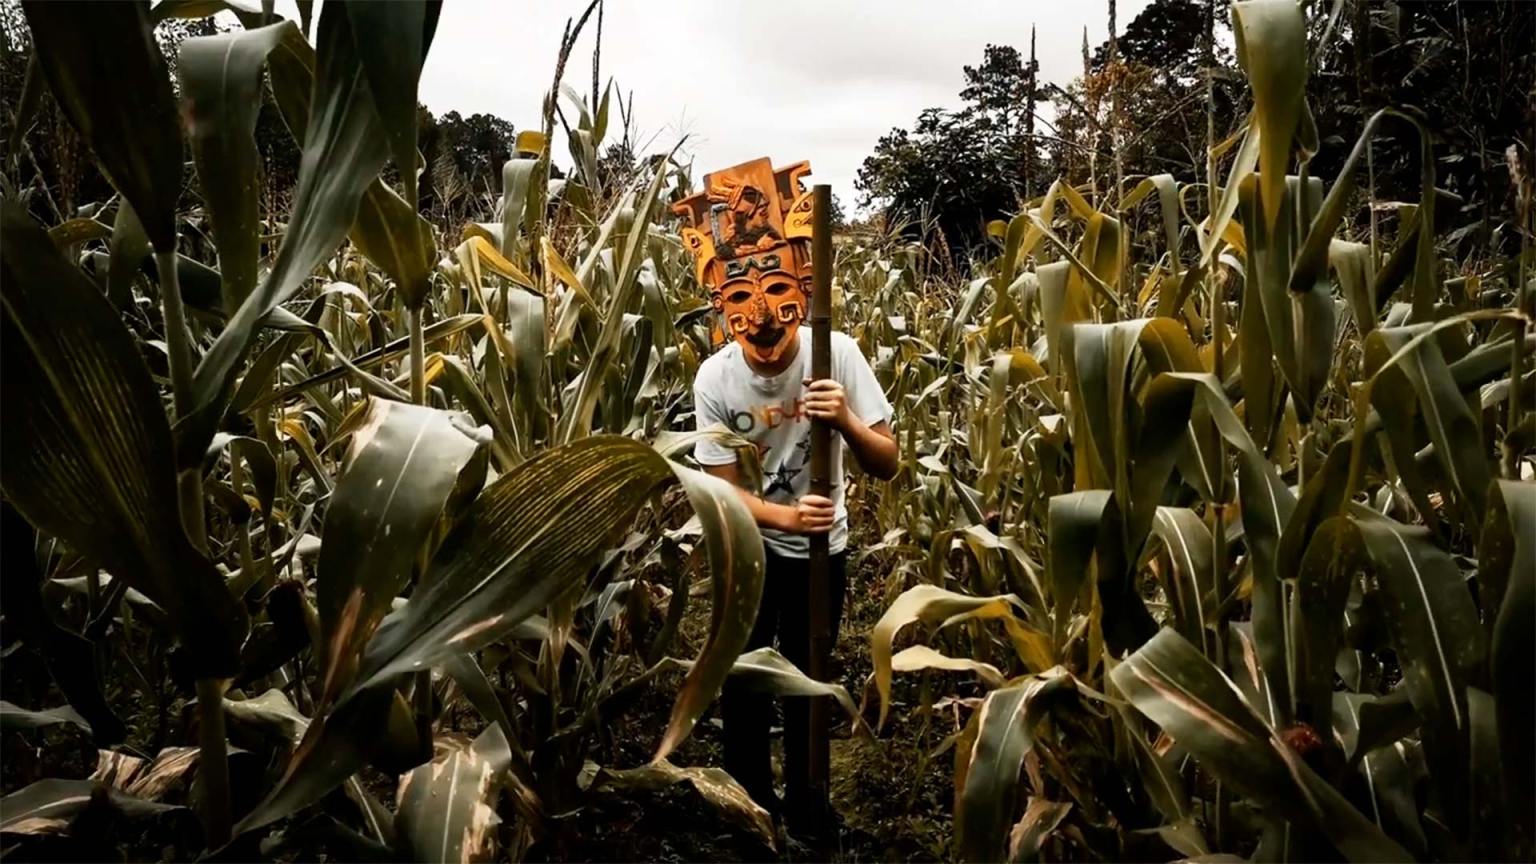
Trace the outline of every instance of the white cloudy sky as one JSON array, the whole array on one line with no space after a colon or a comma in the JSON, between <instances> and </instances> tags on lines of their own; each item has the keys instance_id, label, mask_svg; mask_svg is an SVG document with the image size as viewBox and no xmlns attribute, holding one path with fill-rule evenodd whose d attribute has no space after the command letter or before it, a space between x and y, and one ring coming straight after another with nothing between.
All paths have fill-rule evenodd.
<instances>
[{"instance_id":1,"label":"white cloudy sky","mask_svg":"<svg viewBox=\"0 0 1536 864\"><path fill-rule=\"evenodd\" d=\"M809 159L815 182L829 182L846 207L855 204L854 178L864 157L890 127L909 125L923 108L957 105L963 65L979 63L987 42L1011 44L1027 53L1031 25L1038 27L1038 53L1044 79L1065 83L1080 70L1083 27L1094 47L1107 38L1105 0L620 0L606 0L600 74L633 96L636 126L655 151L670 148L684 133L698 173L766 155L778 163ZM420 98L435 114L489 112L508 119L519 129L539 126L540 98L549 84L565 20L580 15L586 0L447 0L421 82ZM590 92L595 14L574 50L565 78L581 92ZM1119 0L1118 17L1122 29L1150 0Z\"/></svg>"}]
</instances>

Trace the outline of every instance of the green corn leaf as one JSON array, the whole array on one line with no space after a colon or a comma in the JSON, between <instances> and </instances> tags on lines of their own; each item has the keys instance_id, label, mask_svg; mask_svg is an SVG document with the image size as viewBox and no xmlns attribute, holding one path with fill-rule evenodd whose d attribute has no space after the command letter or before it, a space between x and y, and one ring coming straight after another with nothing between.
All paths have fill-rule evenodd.
<instances>
[{"instance_id":1,"label":"green corn leaf","mask_svg":"<svg viewBox=\"0 0 1536 864\"><path fill-rule=\"evenodd\" d=\"M1432 214L1435 201L1434 182L1434 163L1431 138L1427 129L1418 118L1398 110L1387 108L1376 112L1367 122L1316 215L1305 223L1309 226L1305 240L1296 255L1290 279L1290 290L1302 291L1321 280L1328 263L1330 252L1336 242L1334 236L1346 215L1354 195L1359 164L1382 121L1388 117L1394 117L1412 124L1418 136L1421 167L1421 198L1418 213L1421 218L1414 224L1416 241L1420 245L1427 241L1430 245L1429 260L1420 259L1415 249L1415 269L1425 267L1427 272L1415 274L1416 286L1425 282L1430 304L1437 298L1438 290L1434 282L1433 251L1434 240L1432 219L1423 219L1424 214ZM1417 287L1414 297L1416 317L1429 310L1420 308L1421 299Z\"/></svg>"},{"instance_id":2,"label":"green corn leaf","mask_svg":"<svg viewBox=\"0 0 1536 864\"><path fill-rule=\"evenodd\" d=\"M1336 534L1342 529L1337 519L1325 522L1315 534L1297 571L1291 628L1294 639L1295 692L1297 718L1317 729L1326 728L1335 708L1333 688L1335 660L1343 643L1344 613L1352 582L1363 562L1357 545L1343 542Z\"/></svg>"},{"instance_id":3,"label":"green corn leaf","mask_svg":"<svg viewBox=\"0 0 1536 864\"><path fill-rule=\"evenodd\" d=\"M956 811L956 842L961 860L982 862L998 860L1005 846L1013 819L1019 773L1025 757L1036 743L1035 727L1041 720L1050 704L1049 696L1058 691L1074 688L1074 679L1059 667L1046 673L1029 677L1019 684L990 692L979 711L977 735L969 753L969 765Z\"/></svg>"},{"instance_id":4,"label":"green corn leaf","mask_svg":"<svg viewBox=\"0 0 1536 864\"><path fill-rule=\"evenodd\" d=\"M1348 522L1354 535L1348 540L1362 545L1383 590L1384 616L1403 667L1404 686L1423 723L1423 737L1436 795L1455 825L1465 820L1454 815L1465 807L1467 784L1467 758L1470 729L1465 691L1486 660L1487 646L1473 599L1453 559L1433 543L1426 529L1404 525L1361 509Z\"/></svg>"},{"instance_id":5,"label":"green corn leaf","mask_svg":"<svg viewBox=\"0 0 1536 864\"><path fill-rule=\"evenodd\" d=\"M1164 587L1173 604L1180 633L1208 654L1213 648L1206 634L1206 627L1213 622L1207 618L1216 612L1217 603L1212 533L1196 512L1188 508L1157 507L1153 525L1153 533L1166 549L1174 569Z\"/></svg>"},{"instance_id":6,"label":"green corn leaf","mask_svg":"<svg viewBox=\"0 0 1536 864\"><path fill-rule=\"evenodd\" d=\"M1376 325L1377 302L1375 295L1375 263L1369 246L1365 244L1336 239L1330 241L1327 256L1336 274L1341 291L1360 334L1368 334ZM1293 280L1301 271L1302 265L1300 261L1292 272ZM1329 206L1325 200L1324 207Z\"/></svg>"},{"instance_id":7,"label":"green corn leaf","mask_svg":"<svg viewBox=\"0 0 1536 864\"><path fill-rule=\"evenodd\" d=\"M104 295L58 253L45 232L9 201L0 208L0 265L3 269L4 354L12 423L4 438L0 483L8 499L32 524L61 539L155 601L169 614L201 676L228 676L238 671L238 648L248 629L247 617L211 563L188 540L178 515L171 436L160 397L132 338Z\"/></svg>"},{"instance_id":8,"label":"green corn leaf","mask_svg":"<svg viewBox=\"0 0 1536 864\"><path fill-rule=\"evenodd\" d=\"M1492 631L1490 672L1497 709L1497 726L1506 783L1509 849L1529 851L1536 842L1536 827L1531 805L1536 799L1536 749L1527 732L1536 725L1536 700L1529 685L1531 656L1536 655L1531 621L1536 620L1536 484L1499 479L1490 493L1491 504L1479 555L1479 578L1485 610L1498 609Z\"/></svg>"},{"instance_id":9,"label":"green corn leaf","mask_svg":"<svg viewBox=\"0 0 1536 864\"><path fill-rule=\"evenodd\" d=\"M163 57L151 32L148 2L123 2L92 8L87 16L75 3L29 2L23 4L36 55L57 103L69 121L90 146L106 176L132 206L157 252L174 252L176 240L176 208L181 186L183 150L177 111Z\"/></svg>"},{"instance_id":10,"label":"green corn leaf","mask_svg":"<svg viewBox=\"0 0 1536 864\"><path fill-rule=\"evenodd\" d=\"M737 492L724 481L670 462L645 444L614 436L596 436L565 447L543 451L488 487L468 509L434 561L417 595L383 622L363 653L359 672L324 723L313 724L278 787L236 827L237 834L267 824L317 800L362 765L368 755L356 739L371 727L400 675L437 665L454 655L476 650L501 638L584 576L612 537L631 524L637 512L663 484L679 479L699 515L713 570L714 607L710 637L683 684L659 749L661 758L683 740L719 690L749 636L763 587L763 549L756 527Z\"/></svg>"},{"instance_id":11,"label":"green corn leaf","mask_svg":"<svg viewBox=\"0 0 1536 864\"><path fill-rule=\"evenodd\" d=\"M438 24L442 6L440 0L401 3L396 0L348 0L347 11L354 33L367 34L356 42L357 53L367 78L382 129L388 139L395 165L405 191L404 200L413 211L417 200L417 177L418 81Z\"/></svg>"},{"instance_id":12,"label":"green corn leaf","mask_svg":"<svg viewBox=\"0 0 1536 864\"><path fill-rule=\"evenodd\" d=\"M1366 373L1378 380L1370 399L1385 420L1391 417L1407 418L1419 413L1438 460L1459 498L1466 503L1465 512L1471 525L1478 526L1486 509L1486 494L1492 476L1486 453L1480 445L1481 433L1477 415L1470 409L1447 364L1436 339L1430 337L1432 325L1422 324L1401 327L1386 327L1375 330L1364 340ZM1407 422L1388 423L1386 433L1400 439L1413 434ZM1401 399L1405 391L1414 394L1406 404L1390 404L1388 400ZM1394 452L1405 453L1406 446ZM1437 327L1452 326L1443 322Z\"/></svg>"},{"instance_id":13,"label":"green corn leaf","mask_svg":"<svg viewBox=\"0 0 1536 864\"><path fill-rule=\"evenodd\" d=\"M1254 579L1252 621L1255 641L1269 697L1266 716L1277 725L1289 722L1291 705L1289 665L1291 656L1283 596L1277 562L1281 533L1290 520L1297 504L1294 495L1280 478L1276 470L1250 438L1214 376L1206 374L1165 373L1152 385L1159 388L1161 380L1172 386L1193 388L1207 409L1216 429L1237 454L1238 498L1241 509L1244 542L1249 552Z\"/></svg>"},{"instance_id":14,"label":"green corn leaf","mask_svg":"<svg viewBox=\"0 0 1536 864\"><path fill-rule=\"evenodd\" d=\"M1242 0L1232 4L1233 27L1238 59L1248 78L1254 101L1253 120L1260 133L1258 160L1262 190L1264 224L1271 232L1279 230L1282 193L1292 146L1306 108L1305 90L1309 71L1307 59L1307 23L1301 6L1293 0Z\"/></svg>"},{"instance_id":15,"label":"green corn leaf","mask_svg":"<svg viewBox=\"0 0 1536 864\"><path fill-rule=\"evenodd\" d=\"M430 271L436 251L431 225L412 208L410 204L382 182L375 182L367 188L359 205L356 221L349 236L364 255L393 279L398 286L407 309L419 309L427 299L430 289Z\"/></svg>"},{"instance_id":16,"label":"green corn leaf","mask_svg":"<svg viewBox=\"0 0 1536 864\"><path fill-rule=\"evenodd\" d=\"M624 314L632 304L638 289L637 277L649 228L649 215L659 199L662 182L668 175L666 168L672 158L670 153L667 160L657 166L649 186L636 200L633 226L625 236L623 250L618 252L610 303L602 318L602 328L593 346L586 366L577 383L574 397L562 415L562 428L559 441L569 442L589 434L597 401L601 394L602 382L617 358Z\"/></svg>"},{"instance_id":17,"label":"green corn leaf","mask_svg":"<svg viewBox=\"0 0 1536 864\"><path fill-rule=\"evenodd\" d=\"M399 782L394 828L401 843L408 847L413 861L460 862L494 860L496 852L497 827L501 821L495 810L504 775L512 760L511 748L500 726L490 725L472 742L457 735L439 736L435 742L436 752L432 761L411 771Z\"/></svg>"},{"instance_id":18,"label":"green corn leaf","mask_svg":"<svg viewBox=\"0 0 1536 864\"><path fill-rule=\"evenodd\" d=\"M1245 127L1240 145L1221 191L1214 217L1209 220L1201 240L1201 252L1200 267L1205 268L1211 267L1215 257L1223 245L1223 237L1240 204L1240 191L1246 178L1254 171L1258 160L1260 136L1259 128L1250 117Z\"/></svg>"},{"instance_id":19,"label":"green corn leaf","mask_svg":"<svg viewBox=\"0 0 1536 864\"><path fill-rule=\"evenodd\" d=\"M1427 847L1426 838L1413 792L1417 778L1405 755L1405 750L1395 743L1368 751L1358 764L1358 772L1364 781L1364 795L1371 806L1365 811L1388 836L1399 839L1413 854L1416 860L1424 860ZM1333 726L1343 737L1346 748L1358 750L1357 742L1363 732L1367 708L1378 701L1374 697L1353 693L1332 693Z\"/></svg>"},{"instance_id":20,"label":"green corn leaf","mask_svg":"<svg viewBox=\"0 0 1536 864\"><path fill-rule=\"evenodd\" d=\"M503 257L516 261L516 244L524 228L525 218L531 219L536 217L527 213L534 169L540 164L540 160L531 158L513 158L504 163L502 170L502 183L503 193L501 201L502 222L499 227L499 236L494 238Z\"/></svg>"},{"instance_id":21,"label":"green corn leaf","mask_svg":"<svg viewBox=\"0 0 1536 864\"><path fill-rule=\"evenodd\" d=\"M324 538L319 558L316 599L328 657L322 704L328 704L350 682L360 655L394 597L405 589L419 553L438 520L461 473L480 445L462 418L432 408L374 399L368 406L362 425L353 435L350 450L327 510Z\"/></svg>"},{"instance_id":22,"label":"green corn leaf","mask_svg":"<svg viewBox=\"0 0 1536 864\"><path fill-rule=\"evenodd\" d=\"M1261 310L1268 333L1268 347L1291 391L1300 422L1308 422L1327 378L1333 352L1334 330L1334 307L1330 289L1319 272L1314 280L1301 286L1289 281L1292 256L1300 242L1293 227L1298 220L1306 222L1322 198L1322 183L1316 178L1308 178L1304 188L1298 177L1287 177L1280 188L1279 221L1272 229L1261 216L1266 204L1260 200L1267 191L1261 175L1244 183L1240 194L1248 236L1244 317ZM1263 353L1249 354L1245 343L1243 357L1263 358ZM1246 308L1255 297L1258 301L1260 310Z\"/></svg>"},{"instance_id":23,"label":"green corn leaf","mask_svg":"<svg viewBox=\"0 0 1536 864\"><path fill-rule=\"evenodd\" d=\"M1053 643L1059 650L1064 646L1074 607L1079 603L1090 572L1089 565L1099 538L1105 509L1108 505L1111 493L1106 490L1085 490L1053 496L1049 499L1047 529L1047 579L1053 595Z\"/></svg>"},{"instance_id":24,"label":"green corn leaf","mask_svg":"<svg viewBox=\"0 0 1536 864\"><path fill-rule=\"evenodd\" d=\"M1172 630L1164 630L1110 672L1113 681L1138 709L1170 735L1206 769L1237 792L1263 807L1267 817L1292 819L1320 832L1350 861L1403 861L1409 857L1406 851L1356 810L1342 795L1310 769L1245 702L1231 682L1189 643Z\"/></svg>"},{"instance_id":25,"label":"green corn leaf","mask_svg":"<svg viewBox=\"0 0 1536 864\"><path fill-rule=\"evenodd\" d=\"M270 274L244 301L199 364L194 377L195 406L190 415L177 421L178 451L184 464L202 452L222 417L236 373L247 352L259 321L275 306L293 295L320 261L332 252L351 229L361 198L387 159L389 149L356 45L374 38L379 34L355 30L345 7L322 7L314 93L288 231ZM290 51L274 53L274 89L294 75Z\"/></svg>"},{"instance_id":26,"label":"green corn leaf","mask_svg":"<svg viewBox=\"0 0 1536 864\"><path fill-rule=\"evenodd\" d=\"M191 38L182 43L177 64L192 154L217 247L223 288L222 307L226 314L234 314L256 285L259 245L258 153L254 134L262 101L262 71L268 56L285 38L303 40L293 22L283 22L252 30Z\"/></svg>"}]
</instances>

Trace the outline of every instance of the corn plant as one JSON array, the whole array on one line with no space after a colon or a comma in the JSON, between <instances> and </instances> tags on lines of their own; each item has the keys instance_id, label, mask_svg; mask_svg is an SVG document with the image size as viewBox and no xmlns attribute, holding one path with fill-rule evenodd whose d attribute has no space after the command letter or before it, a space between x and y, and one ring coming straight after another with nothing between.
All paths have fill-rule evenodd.
<instances>
[{"instance_id":1,"label":"corn plant","mask_svg":"<svg viewBox=\"0 0 1536 864\"><path fill-rule=\"evenodd\" d=\"M960 691L943 701L954 720L956 856L968 860L1232 854L1266 860L1514 859L1532 855L1530 635L1536 500L1529 457L1532 272L1529 245L1509 267L1446 279L1437 251L1435 166L1429 133L1410 113L1388 110L1369 118L1342 171L1330 183L1307 172L1318 143L1304 95L1309 46L1304 10L1289 0L1246 0L1231 10L1253 107L1241 130L1211 147L1211 183L1181 183L1171 175L1129 179L1122 199L1058 183L1012 218L991 226L1000 253L970 283L947 294L924 289L904 267L850 259L844 294L903 420L904 471L872 504L886 539L871 552L891 568L888 609L869 637L881 721L887 716L897 673L921 673L924 713L938 675L961 675ZM1423 180L1420 200L1398 206L1396 237L1353 235L1348 223L1372 138L1386 129L1419 137Z\"/></svg>"}]
</instances>

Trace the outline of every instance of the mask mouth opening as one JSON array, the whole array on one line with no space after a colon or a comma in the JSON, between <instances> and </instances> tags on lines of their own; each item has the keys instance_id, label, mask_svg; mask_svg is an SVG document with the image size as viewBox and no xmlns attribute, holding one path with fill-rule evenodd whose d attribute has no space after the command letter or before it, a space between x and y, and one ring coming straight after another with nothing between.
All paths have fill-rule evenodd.
<instances>
[{"instance_id":1,"label":"mask mouth opening","mask_svg":"<svg viewBox=\"0 0 1536 864\"><path fill-rule=\"evenodd\" d=\"M746 335L746 339L754 346L760 348L769 348L774 346L784 337L784 328L771 325L766 325L754 331L749 331Z\"/></svg>"}]
</instances>

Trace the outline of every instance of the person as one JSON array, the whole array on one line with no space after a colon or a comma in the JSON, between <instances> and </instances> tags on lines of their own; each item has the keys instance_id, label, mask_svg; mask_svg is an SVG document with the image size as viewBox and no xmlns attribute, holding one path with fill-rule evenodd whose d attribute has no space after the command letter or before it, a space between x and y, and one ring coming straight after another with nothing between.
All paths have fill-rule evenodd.
<instances>
[{"instance_id":1,"label":"person","mask_svg":"<svg viewBox=\"0 0 1536 864\"><path fill-rule=\"evenodd\" d=\"M786 230L772 225L783 239L777 248L756 248L726 260L714 232L685 227L685 245L695 252L697 274L707 289L731 340L701 364L693 386L695 421L699 429L720 425L756 446L763 477L762 489L746 489L736 449L709 439L696 444L694 458L705 470L736 485L763 534L766 568L763 596L746 650L773 645L802 671L810 665L809 609L813 589L828 592L831 632L820 644L832 648L841 616L845 588L848 533L843 452L846 447L864 472L884 480L896 474L900 452L891 430L892 408L855 341L843 333L831 332L831 378L811 381L812 346L799 330L808 308L810 277L808 211L802 206ZM783 701L785 799L782 806L774 791L769 745L770 697L728 680L722 698L726 771L793 833L827 824L807 789L809 699L790 697ZM766 158L707 176L705 191L673 208L709 230L713 197L740 196L746 186L770 201L769 218L786 216L807 194L801 189L794 202L783 202L775 192L799 187L798 176L810 170L804 162L775 173ZM831 496L810 494L810 439L813 420L825 421L836 431L830 456ZM810 534L829 534L829 577L825 585L812 586L809 570Z\"/></svg>"}]
</instances>

